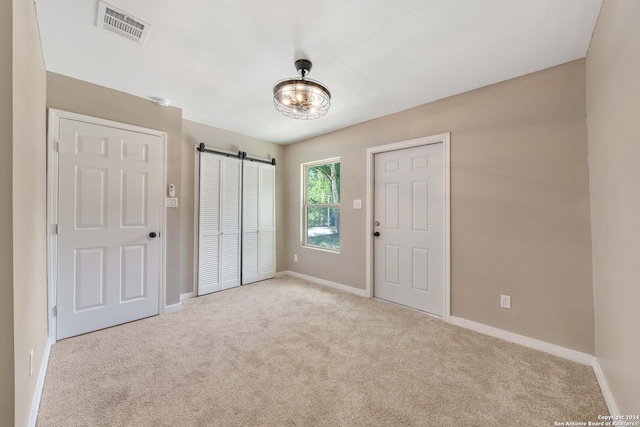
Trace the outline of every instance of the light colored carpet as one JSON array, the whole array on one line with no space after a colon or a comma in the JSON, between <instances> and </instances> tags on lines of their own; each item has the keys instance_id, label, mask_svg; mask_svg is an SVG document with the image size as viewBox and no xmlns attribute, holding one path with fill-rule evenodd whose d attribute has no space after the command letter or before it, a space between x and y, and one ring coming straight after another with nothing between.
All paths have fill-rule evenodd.
<instances>
[{"instance_id":1,"label":"light colored carpet","mask_svg":"<svg viewBox=\"0 0 640 427\"><path fill-rule=\"evenodd\" d=\"M57 342L52 349L38 419L38 426L331 426L552 426L555 421L593 420L608 412L591 368L447 324L422 313L378 301L365 299L288 277L283 277L186 301L184 310Z\"/></svg>"}]
</instances>

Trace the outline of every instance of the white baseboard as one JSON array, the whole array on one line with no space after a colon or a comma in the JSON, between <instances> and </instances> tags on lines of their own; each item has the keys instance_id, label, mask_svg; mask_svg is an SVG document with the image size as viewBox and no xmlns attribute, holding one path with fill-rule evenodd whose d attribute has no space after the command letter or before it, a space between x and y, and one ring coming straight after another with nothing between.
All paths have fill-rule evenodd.
<instances>
[{"instance_id":1,"label":"white baseboard","mask_svg":"<svg viewBox=\"0 0 640 427\"><path fill-rule=\"evenodd\" d=\"M354 287L326 280L303 274L287 270L287 271L276 272L276 277L279 277L287 275L293 277L309 281L318 284L333 288L362 297L366 297L366 291L363 289L354 288Z\"/></svg>"},{"instance_id":2,"label":"white baseboard","mask_svg":"<svg viewBox=\"0 0 640 427\"><path fill-rule=\"evenodd\" d=\"M618 408L612 393L609 387L604 374L598 361L597 357L593 357L592 363L595 375L597 379L609 411L609 415L622 415Z\"/></svg>"},{"instance_id":3,"label":"white baseboard","mask_svg":"<svg viewBox=\"0 0 640 427\"><path fill-rule=\"evenodd\" d=\"M196 297L196 292L191 291L193 292L184 293L180 295L180 301L184 301L184 300Z\"/></svg>"},{"instance_id":4,"label":"white baseboard","mask_svg":"<svg viewBox=\"0 0 640 427\"><path fill-rule=\"evenodd\" d=\"M562 358L586 365L592 365L593 355L588 354L556 345L500 329L454 316L450 316L448 320L449 323L487 335L495 337L527 347L555 355Z\"/></svg>"},{"instance_id":5,"label":"white baseboard","mask_svg":"<svg viewBox=\"0 0 640 427\"><path fill-rule=\"evenodd\" d=\"M42 358L40 369L32 402L29 420L29 427L35 427L44 384L51 348L53 344L53 339L49 338L46 343Z\"/></svg>"},{"instance_id":6,"label":"white baseboard","mask_svg":"<svg viewBox=\"0 0 640 427\"><path fill-rule=\"evenodd\" d=\"M183 308L182 303L183 302L178 302L178 303L167 306L165 306L162 314L166 314L174 312L182 309Z\"/></svg>"}]
</instances>

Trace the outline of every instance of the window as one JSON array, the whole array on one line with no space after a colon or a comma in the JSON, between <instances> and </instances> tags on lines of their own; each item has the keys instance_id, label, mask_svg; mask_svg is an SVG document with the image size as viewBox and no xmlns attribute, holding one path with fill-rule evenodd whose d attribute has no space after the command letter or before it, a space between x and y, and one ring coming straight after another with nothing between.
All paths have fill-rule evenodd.
<instances>
[{"instance_id":1,"label":"window","mask_svg":"<svg viewBox=\"0 0 640 427\"><path fill-rule=\"evenodd\" d=\"M304 194L303 199L303 216L304 220L303 231L303 242L304 246L319 248L339 252L340 246L340 163L339 159L330 159L319 162L308 163L303 165Z\"/></svg>"}]
</instances>

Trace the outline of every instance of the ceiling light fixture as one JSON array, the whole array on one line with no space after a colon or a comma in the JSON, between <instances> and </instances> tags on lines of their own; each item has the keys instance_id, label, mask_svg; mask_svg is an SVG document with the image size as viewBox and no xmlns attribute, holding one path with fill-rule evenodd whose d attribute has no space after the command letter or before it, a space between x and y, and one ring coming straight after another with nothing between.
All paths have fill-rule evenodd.
<instances>
[{"instance_id":1,"label":"ceiling light fixture","mask_svg":"<svg viewBox=\"0 0 640 427\"><path fill-rule=\"evenodd\" d=\"M301 77L299 78L288 79L277 82L273 89L273 97L275 108L287 117L304 120L316 119L327 114L330 107L331 94L327 88L320 83L306 78L312 66L311 61L304 59L295 60L295 66Z\"/></svg>"}]
</instances>

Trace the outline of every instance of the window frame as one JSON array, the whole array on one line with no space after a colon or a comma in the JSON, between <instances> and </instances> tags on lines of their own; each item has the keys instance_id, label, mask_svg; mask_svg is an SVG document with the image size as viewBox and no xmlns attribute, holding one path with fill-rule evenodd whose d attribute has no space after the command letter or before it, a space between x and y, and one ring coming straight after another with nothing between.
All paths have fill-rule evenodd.
<instances>
[{"instance_id":1,"label":"window frame","mask_svg":"<svg viewBox=\"0 0 640 427\"><path fill-rule=\"evenodd\" d=\"M340 207L342 199L341 190L339 186L338 190L340 194L340 203L326 204L328 203L314 204L308 203L308 168L334 163L342 164L339 156L332 158L308 162L301 164L301 220L301 246L306 248L340 254L340 247L337 249L313 245L307 242L308 228L308 217L307 213L309 207L316 208L338 208L338 218L340 218ZM340 236L340 227L341 221L338 219L338 236Z\"/></svg>"}]
</instances>

